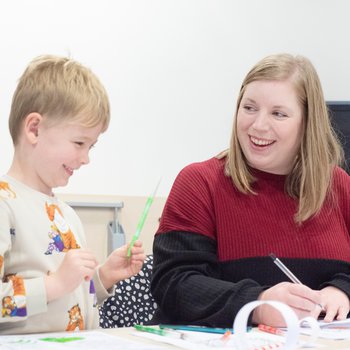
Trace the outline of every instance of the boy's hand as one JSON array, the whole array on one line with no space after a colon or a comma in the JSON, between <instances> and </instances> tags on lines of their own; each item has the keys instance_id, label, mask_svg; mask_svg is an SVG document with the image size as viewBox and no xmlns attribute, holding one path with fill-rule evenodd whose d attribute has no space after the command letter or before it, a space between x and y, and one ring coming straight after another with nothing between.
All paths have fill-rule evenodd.
<instances>
[{"instance_id":1,"label":"boy's hand","mask_svg":"<svg viewBox=\"0 0 350 350\"><path fill-rule=\"evenodd\" d=\"M131 251L131 256L129 259L127 256L128 245L125 245L113 251L109 256L104 264L99 268L99 272L100 278L105 288L108 289L120 281L128 278L138 273L141 269L144 261L146 257L144 250L140 241L136 241Z\"/></svg>"},{"instance_id":2,"label":"boy's hand","mask_svg":"<svg viewBox=\"0 0 350 350\"><path fill-rule=\"evenodd\" d=\"M90 250L84 249L70 249L65 255L61 264L56 272L52 272L46 277L45 282L48 302L56 299L71 292L79 286L84 279L89 280L92 278L98 263L94 255Z\"/></svg>"}]
</instances>

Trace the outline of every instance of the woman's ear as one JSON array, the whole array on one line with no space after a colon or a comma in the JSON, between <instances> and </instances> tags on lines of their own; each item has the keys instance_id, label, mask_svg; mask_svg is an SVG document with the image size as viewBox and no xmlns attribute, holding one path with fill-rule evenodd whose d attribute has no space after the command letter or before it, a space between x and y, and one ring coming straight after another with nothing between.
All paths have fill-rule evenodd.
<instances>
[{"instance_id":1,"label":"woman's ear","mask_svg":"<svg viewBox=\"0 0 350 350\"><path fill-rule=\"evenodd\" d=\"M39 133L39 126L43 119L41 115L38 113L32 113L28 114L24 121L24 132L27 139L31 144L36 144Z\"/></svg>"}]
</instances>

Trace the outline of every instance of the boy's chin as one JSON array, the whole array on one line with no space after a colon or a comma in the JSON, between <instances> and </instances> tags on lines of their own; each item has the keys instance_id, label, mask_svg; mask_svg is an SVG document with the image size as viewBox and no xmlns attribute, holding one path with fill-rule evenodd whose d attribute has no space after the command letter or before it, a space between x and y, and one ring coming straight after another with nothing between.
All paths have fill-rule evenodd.
<instances>
[{"instance_id":1,"label":"boy's chin","mask_svg":"<svg viewBox=\"0 0 350 350\"><path fill-rule=\"evenodd\" d=\"M69 181L69 179L65 179L67 180L62 180L58 182L55 184L54 188L60 187L64 187L68 185Z\"/></svg>"}]
</instances>

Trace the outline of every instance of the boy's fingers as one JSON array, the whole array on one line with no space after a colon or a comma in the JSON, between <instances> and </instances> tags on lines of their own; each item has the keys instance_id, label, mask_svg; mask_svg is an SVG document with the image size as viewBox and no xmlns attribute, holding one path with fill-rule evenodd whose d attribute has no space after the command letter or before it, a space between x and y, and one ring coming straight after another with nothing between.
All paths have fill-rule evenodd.
<instances>
[{"instance_id":1,"label":"boy's fingers","mask_svg":"<svg viewBox=\"0 0 350 350\"><path fill-rule=\"evenodd\" d=\"M140 240L136 240L134 243L134 246L139 247L143 246L142 245L142 242Z\"/></svg>"}]
</instances>

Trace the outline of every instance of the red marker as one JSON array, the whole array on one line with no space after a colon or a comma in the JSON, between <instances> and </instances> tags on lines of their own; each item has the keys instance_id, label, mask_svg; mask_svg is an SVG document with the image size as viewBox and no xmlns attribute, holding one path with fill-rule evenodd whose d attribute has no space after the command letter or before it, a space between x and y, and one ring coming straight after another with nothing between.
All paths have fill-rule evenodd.
<instances>
[{"instance_id":1,"label":"red marker","mask_svg":"<svg viewBox=\"0 0 350 350\"><path fill-rule=\"evenodd\" d=\"M274 328L274 327L262 324L259 324L258 327L259 330L265 332L272 334L279 335L284 335L284 332L280 329Z\"/></svg>"}]
</instances>

